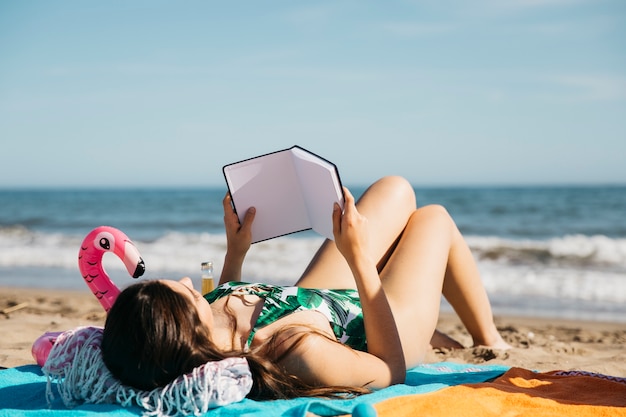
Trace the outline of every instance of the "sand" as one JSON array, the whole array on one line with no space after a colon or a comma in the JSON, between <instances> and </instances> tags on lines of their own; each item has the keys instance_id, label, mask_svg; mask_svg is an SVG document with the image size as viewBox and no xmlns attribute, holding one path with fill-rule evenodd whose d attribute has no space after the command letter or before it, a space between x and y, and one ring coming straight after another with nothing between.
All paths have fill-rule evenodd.
<instances>
[{"instance_id":1,"label":"sand","mask_svg":"<svg viewBox=\"0 0 626 417\"><path fill-rule=\"evenodd\" d=\"M445 361L478 364L502 364L540 371L561 370L582 370L616 376L626 377L626 323L583 322L529 317L495 317L496 324L506 341L515 347L508 351L496 351L484 348L470 348L451 350L442 349L434 350L426 357L429 362ZM0 287L0 367L8 368L36 363L31 354L31 347L34 340L47 331L61 331L84 325L103 326L105 317L104 311L93 295L86 291L62 291ZM442 313L438 328L467 346L471 345L471 340L456 316L448 313Z\"/></svg>"}]
</instances>

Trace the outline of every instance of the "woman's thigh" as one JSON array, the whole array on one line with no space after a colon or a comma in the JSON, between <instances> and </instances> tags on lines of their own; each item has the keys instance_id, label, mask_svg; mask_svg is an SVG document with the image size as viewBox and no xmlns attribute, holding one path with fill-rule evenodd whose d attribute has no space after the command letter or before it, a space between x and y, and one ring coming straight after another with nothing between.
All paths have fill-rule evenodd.
<instances>
[{"instance_id":1,"label":"woman's thigh","mask_svg":"<svg viewBox=\"0 0 626 417\"><path fill-rule=\"evenodd\" d=\"M449 257L454 227L452 220L445 210L439 206L429 206L418 209L411 217L406 229L381 274L381 279L385 293L390 304L402 343L407 366L414 366L422 361L437 324L443 283Z\"/></svg>"},{"instance_id":2,"label":"woman's thigh","mask_svg":"<svg viewBox=\"0 0 626 417\"><path fill-rule=\"evenodd\" d=\"M389 255L402 233L409 218L416 208L416 203L413 188L403 177L389 176L381 179L370 186L361 197L357 203L357 210L367 218L370 235L370 246L371 256L379 261L379 270L383 267ZM333 241L326 240L322 245L303 274L295 285L311 288L330 288L334 289L349 288L356 288L353 276L349 267Z\"/></svg>"}]
</instances>

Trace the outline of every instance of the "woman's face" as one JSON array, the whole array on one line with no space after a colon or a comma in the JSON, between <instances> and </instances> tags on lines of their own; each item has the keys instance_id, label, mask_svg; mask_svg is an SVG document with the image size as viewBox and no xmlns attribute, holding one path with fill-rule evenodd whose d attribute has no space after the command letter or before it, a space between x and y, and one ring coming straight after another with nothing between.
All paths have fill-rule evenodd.
<instances>
[{"instance_id":1,"label":"woman's face","mask_svg":"<svg viewBox=\"0 0 626 417\"><path fill-rule=\"evenodd\" d=\"M190 300L191 303L196 306L197 311L201 321L211 329L213 326L213 314L209 303L198 291L194 289L192 280L188 276L178 281L168 280L161 281L180 294L181 294Z\"/></svg>"}]
</instances>

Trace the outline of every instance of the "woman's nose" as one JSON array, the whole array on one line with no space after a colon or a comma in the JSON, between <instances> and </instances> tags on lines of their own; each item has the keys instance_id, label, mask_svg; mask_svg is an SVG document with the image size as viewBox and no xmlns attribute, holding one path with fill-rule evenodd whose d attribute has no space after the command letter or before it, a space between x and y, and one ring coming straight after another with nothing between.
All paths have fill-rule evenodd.
<instances>
[{"instance_id":1,"label":"woman's nose","mask_svg":"<svg viewBox=\"0 0 626 417\"><path fill-rule=\"evenodd\" d=\"M190 289L193 289L193 281L188 277L184 277L178 281Z\"/></svg>"}]
</instances>

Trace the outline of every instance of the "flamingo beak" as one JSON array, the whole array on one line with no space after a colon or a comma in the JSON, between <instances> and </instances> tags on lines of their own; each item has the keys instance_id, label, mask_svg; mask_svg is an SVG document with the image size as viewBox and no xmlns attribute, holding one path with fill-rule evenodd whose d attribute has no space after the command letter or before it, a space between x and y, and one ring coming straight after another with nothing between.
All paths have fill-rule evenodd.
<instances>
[{"instance_id":1,"label":"flamingo beak","mask_svg":"<svg viewBox=\"0 0 626 417\"><path fill-rule=\"evenodd\" d=\"M137 249L131 241L127 240L124 245L124 252L123 261L129 274L134 278L137 278L143 275L145 271L145 264L139 253Z\"/></svg>"}]
</instances>

